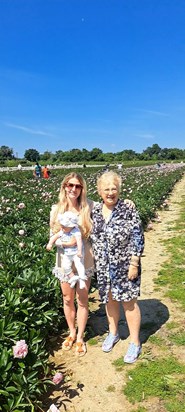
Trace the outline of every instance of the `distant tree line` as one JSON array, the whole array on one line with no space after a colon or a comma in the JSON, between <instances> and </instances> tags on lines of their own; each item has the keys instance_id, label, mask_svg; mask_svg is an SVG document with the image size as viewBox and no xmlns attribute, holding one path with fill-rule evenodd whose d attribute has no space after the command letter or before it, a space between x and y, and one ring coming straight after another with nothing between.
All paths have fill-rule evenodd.
<instances>
[{"instance_id":1,"label":"distant tree line","mask_svg":"<svg viewBox=\"0 0 185 412\"><path fill-rule=\"evenodd\" d=\"M41 154L35 149L29 149L25 151L24 157L25 158L21 160L31 161L29 162L43 161L49 163L75 163L96 162L100 162L111 163L118 162L122 163L126 161L143 160L152 160L160 162L175 160L185 159L185 150L176 148L160 148L158 144L154 144L150 147L147 147L142 153L138 153L132 150L124 150L119 152L113 153L112 152L104 153L98 148L94 148L90 151L86 149L74 149L67 151L58 150L54 153L47 151ZM6 146L0 146L0 161L12 160L16 158L13 153L13 149Z\"/></svg>"}]
</instances>

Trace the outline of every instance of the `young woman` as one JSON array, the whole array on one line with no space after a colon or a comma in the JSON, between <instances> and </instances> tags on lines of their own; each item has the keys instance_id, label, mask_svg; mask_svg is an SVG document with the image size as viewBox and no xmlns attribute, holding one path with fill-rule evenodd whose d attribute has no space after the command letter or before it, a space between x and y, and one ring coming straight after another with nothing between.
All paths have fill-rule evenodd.
<instances>
[{"instance_id":1,"label":"young woman","mask_svg":"<svg viewBox=\"0 0 185 412\"><path fill-rule=\"evenodd\" d=\"M85 355L86 351L86 345L83 338L88 316L88 295L90 284L90 279L94 271L94 262L91 245L89 240L89 236L92 228L92 223L90 215L94 205L93 201L87 200L87 195L86 184L82 176L78 173L72 172L65 176L62 182L59 195L59 202L51 208L50 223L51 235L57 233L60 228L60 224L58 220L58 215L68 211L75 213L78 218L78 223L82 234L84 246L84 260L85 272L87 279L85 282L85 288L80 289L78 282L75 288L71 288L69 282L69 275L63 274L62 266L63 250L60 245L60 241L57 242L56 264L54 270L55 276L60 280L63 299L63 305L65 317L69 328L69 336L64 341L62 346L64 350L70 350L76 340L76 355L81 356ZM77 312L75 308L75 296L77 303ZM76 242L74 238L74 242L71 246L75 245ZM77 321L77 333L76 330L76 319Z\"/></svg>"}]
</instances>

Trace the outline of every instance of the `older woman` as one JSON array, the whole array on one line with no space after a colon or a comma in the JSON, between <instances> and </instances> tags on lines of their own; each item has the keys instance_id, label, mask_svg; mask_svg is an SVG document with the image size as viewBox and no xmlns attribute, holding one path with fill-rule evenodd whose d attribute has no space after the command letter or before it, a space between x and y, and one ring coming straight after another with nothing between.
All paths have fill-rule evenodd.
<instances>
[{"instance_id":1,"label":"older woman","mask_svg":"<svg viewBox=\"0 0 185 412\"><path fill-rule=\"evenodd\" d=\"M105 173L98 178L97 182L98 192L101 197L103 202L94 206L92 213L93 228L91 234L95 264L97 274L98 286L101 302L106 304L106 310L109 326L109 333L102 345L103 351L107 352L111 351L114 345L119 339L118 327L120 304L122 304L125 314L130 334L130 342L127 353L124 357L125 363L132 363L136 361L141 351L141 347L139 337L141 317L140 310L137 301L140 291L141 268L140 261L144 245L144 238L140 220L137 212L135 208L131 208L129 204L119 199L121 184L120 176L111 171Z\"/></svg>"}]
</instances>

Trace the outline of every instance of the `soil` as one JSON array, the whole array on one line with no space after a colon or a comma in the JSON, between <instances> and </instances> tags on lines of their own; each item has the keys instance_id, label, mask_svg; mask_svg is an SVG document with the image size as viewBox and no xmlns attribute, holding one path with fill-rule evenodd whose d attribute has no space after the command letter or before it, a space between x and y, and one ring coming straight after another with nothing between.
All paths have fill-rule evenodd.
<instances>
[{"instance_id":1,"label":"soil","mask_svg":"<svg viewBox=\"0 0 185 412\"><path fill-rule=\"evenodd\" d=\"M131 405L128 401L123 393L123 389L126 382L126 373L136 365L125 365L119 372L112 363L117 360L123 357L127 349L129 341L129 335L123 312L121 311L119 326L120 341L115 345L113 350L107 354L102 351L101 345L106 336L108 329L104 306L100 304L97 290L93 290L90 294L89 298L90 310L86 336L87 346L87 354L80 358L75 356L75 346L68 352L64 352L61 348L63 337L58 339L50 359L64 375L64 382L51 394L49 404L53 403L58 407L60 411L73 412L129 412L137 410L137 405ZM162 241L173 235L173 227L174 223L178 218L180 210L180 202L185 192L185 175L182 180L176 184L172 193L169 199L168 209L159 211L159 217L156 221L152 223L153 228L145 232L145 250L142 259L142 280L141 295L139 301L142 317L141 331L142 353L141 360L143 356L157 356L158 348L152 345L152 354L148 338L152 335L160 332L160 337L163 332L166 321L179 321L182 317L182 312L171 300L165 297L164 289L157 290L154 281L162 265L169 257ZM159 400L150 400L145 405L147 411L158 412L164 411ZM171 346L170 351L175 354Z\"/></svg>"}]
</instances>

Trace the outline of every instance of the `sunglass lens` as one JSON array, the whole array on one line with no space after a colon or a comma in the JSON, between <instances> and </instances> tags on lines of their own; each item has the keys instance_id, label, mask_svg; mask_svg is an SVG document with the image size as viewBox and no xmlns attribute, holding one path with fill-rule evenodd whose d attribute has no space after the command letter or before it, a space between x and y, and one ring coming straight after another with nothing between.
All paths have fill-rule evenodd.
<instances>
[{"instance_id":1,"label":"sunglass lens","mask_svg":"<svg viewBox=\"0 0 185 412\"><path fill-rule=\"evenodd\" d=\"M79 184L74 184L70 183L66 185L70 188L76 187L74 188L79 189L81 188L81 185Z\"/></svg>"}]
</instances>

